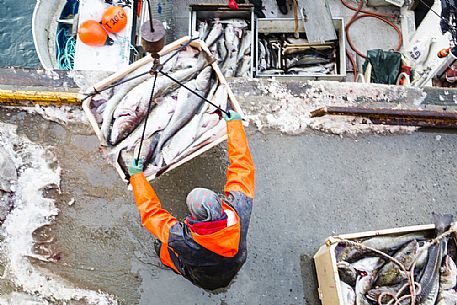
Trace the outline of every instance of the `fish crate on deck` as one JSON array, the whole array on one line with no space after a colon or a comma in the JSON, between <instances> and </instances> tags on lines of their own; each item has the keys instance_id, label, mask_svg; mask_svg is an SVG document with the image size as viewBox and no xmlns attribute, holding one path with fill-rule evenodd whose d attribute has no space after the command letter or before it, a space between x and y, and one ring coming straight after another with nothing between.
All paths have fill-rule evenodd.
<instances>
[{"instance_id":1,"label":"fish crate on deck","mask_svg":"<svg viewBox=\"0 0 457 305\"><path fill-rule=\"evenodd\" d=\"M238 10L231 10L228 5L207 3L209 4L193 4L189 6L189 35L197 31L197 22L200 20L210 21L216 18L223 20L235 18L238 19L242 19L248 22L251 35L250 55L251 57L249 75L252 79L254 75L254 27L255 21L254 8L252 4L238 4Z\"/></svg>"},{"instance_id":2,"label":"fish crate on deck","mask_svg":"<svg viewBox=\"0 0 457 305\"><path fill-rule=\"evenodd\" d=\"M421 225L404 227L374 231L369 231L342 235L329 237L314 256L314 260L318 281L318 294L322 304L325 305L345 305L340 286L340 277L338 271L335 249L341 240L348 240L355 241L360 239L364 239L372 237L389 236L400 236L412 233L425 233L424 235L434 234L435 229L435 225L432 224L428 225Z\"/></svg>"},{"instance_id":3,"label":"fish crate on deck","mask_svg":"<svg viewBox=\"0 0 457 305\"><path fill-rule=\"evenodd\" d=\"M149 54L147 56L133 63L124 69L117 72L93 86L92 90L100 91L116 82L129 77L129 74L143 66L152 64L153 59ZM226 140L227 138L225 130L223 135L204 145L178 161L167 165L156 174L145 177L150 181L162 174L168 172L189 161L217 145ZM94 131L100 142L100 149L105 156L109 155L111 152L115 151L114 146L110 145L108 139L106 139L101 129L101 124L97 123L96 118L91 109L91 104L92 98L88 98L83 102L82 106ZM217 82L226 86L228 97L228 102L233 110L239 113L244 117L243 112L233 93L216 63L211 63ZM189 41L192 37L183 37L167 45L158 53L161 57L176 50ZM207 55L207 59L211 62L212 56L210 52L204 43L200 39L192 41L189 45L203 52ZM127 180L127 174L120 164L120 160L121 150L116 155L114 166L123 180ZM247 127L247 121L242 123ZM151 79L154 76L150 75Z\"/></svg>"},{"instance_id":4,"label":"fish crate on deck","mask_svg":"<svg viewBox=\"0 0 457 305\"><path fill-rule=\"evenodd\" d=\"M293 36L295 28L295 22L293 18L262 18L257 20L255 32L255 65L254 69L256 78L269 78L273 77L278 79L317 80L345 81L346 77L346 59L344 18L333 18L333 22L338 39L337 41L333 41L318 43L299 43L297 44L289 43L290 48L296 47L311 50L312 48L317 49L327 46L333 45L336 49L336 59L334 72L331 74L318 73L311 71L305 75L291 74L282 73L278 74L269 72L275 70L284 70L285 64L281 63L284 55L281 54L281 59L277 59L281 68L270 68L269 71L259 69L261 64L259 42L267 35L280 35L285 34L290 37ZM298 32L301 37L306 37L303 19L298 19ZM283 42L280 42L281 50L284 48ZM293 54L300 54L298 52Z\"/></svg>"}]
</instances>

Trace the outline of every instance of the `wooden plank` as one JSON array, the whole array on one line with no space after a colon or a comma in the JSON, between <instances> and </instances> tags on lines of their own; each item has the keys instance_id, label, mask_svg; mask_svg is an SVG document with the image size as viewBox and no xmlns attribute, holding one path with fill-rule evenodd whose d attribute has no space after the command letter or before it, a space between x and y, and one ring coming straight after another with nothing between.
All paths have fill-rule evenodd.
<instances>
[{"instance_id":1,"label":"wooden plank","mask_svg":"<svg viewBox=\"0 0 457 305\"><path fill-rule=\"evenodd\" d=\"M20 90L16 90L0 89L0 104L17 105L32 105L36 104L41 105L54 105L58 106L65 105L74 105L78 106L81 105L81 99L82 95L76 92L66 92L44 91L26 90L28 91Z\"/></svg>"},{"instance_id":2,"label":"wooden plank","mask_svg":"<svg viewBox=\"0 0 457 305\"><path fill-rule=\"evenodd\" d=\"M305 31L309 42L323 42L331 40L337 40L335 29L329 7L325 0L298 0L299 9L303 15L304 25Z\"/></svg>"}]
</instances>

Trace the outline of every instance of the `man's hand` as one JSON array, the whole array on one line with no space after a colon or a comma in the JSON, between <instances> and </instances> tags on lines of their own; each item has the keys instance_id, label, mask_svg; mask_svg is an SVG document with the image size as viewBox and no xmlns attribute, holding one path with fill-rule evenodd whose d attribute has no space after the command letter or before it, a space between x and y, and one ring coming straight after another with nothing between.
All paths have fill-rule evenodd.
<instances>
[{"instance_id":1,"label":"man's hand","mask_svg":"<svg viewBox=\"0 0 457 305\"><path fill-rule=\"evenodd\" d=\"M242 118L240 114L232 110L229 111L229 117L227 114L223 113L222 114L226 122L234 120L242 120Z\"/></svg>"},{"instance_id":2,"label":"man's hand","mask_svg":"<svg viewBox=\"0 0 457 305\"><path fill-rule=\"evenodd\" d=\"M128 172L130 176L132 176L139 173L143 172L143 158L140 158L139 160L136 158L134 158L131 165L128 168Z\"/></svg>"}]
</instances>

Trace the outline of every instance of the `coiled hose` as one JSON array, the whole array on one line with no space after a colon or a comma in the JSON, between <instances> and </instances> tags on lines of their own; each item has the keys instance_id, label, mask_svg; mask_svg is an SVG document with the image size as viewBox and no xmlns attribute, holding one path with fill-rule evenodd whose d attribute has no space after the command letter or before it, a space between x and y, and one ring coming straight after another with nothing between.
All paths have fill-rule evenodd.
<instances>
[{"instance_id":1,"label":"coiled hose","mask_svg":"<svg viewBox=\"0 0 457 305\"><path fill-rule=\"evenodd\" d=\"M352 17L345 27L346 35L346 39L349 45L354 52L364 58L368 57L355 47L351 39L349 31L350 26L359 19L371 17L372 18L376 18L381 21L392 27L397 32L399 39L398 45L396 46L395 51L399 51L403 44L403 37L400 28L388 19L394 17L388 15L376 13L362 9L364 4L364 0L356 0L357 4L356 8L344 0L340 0L342 4L349 9L355 11L354 15ZM353 67L354 75L354 80L358 79L357 78L357 67L354 59L350 53L346 49L346 54L350 61ZM360 15L360 13L364 13Z\"/></svg>"}]
</instances>

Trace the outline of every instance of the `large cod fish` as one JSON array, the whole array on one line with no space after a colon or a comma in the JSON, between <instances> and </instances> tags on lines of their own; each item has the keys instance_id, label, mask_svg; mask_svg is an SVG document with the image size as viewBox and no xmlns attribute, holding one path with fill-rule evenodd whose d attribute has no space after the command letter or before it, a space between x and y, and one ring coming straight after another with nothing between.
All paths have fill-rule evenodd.
<instances>
[{"instance_id":1,"label":"large cod fish","mask_svg":"<svg viewBox=\"0 0 457 305\"><path fill-rule=\"evenodd\" d=\"M111 144L114 145L131 133L135 128L145 117L148 107L149 100L154 78L152 78L139 85L129 92L115 110L113 116L115 120L113 124L110 139ZM182 82L192 78L203 66L206 62L205 55L201 53L197 62L197 65L183 70L177 70L169 75ZM172 90L175 90L179 85L168 77L164 76L158 76L156 83L153 98L163 95Z\"/></svg>"},{"instance_id":2,"label":"large cod fish","mask_svg":"<svg viewBox=\"0 0 457 305\"><path fill-rule=\"evenodd\" d=\"M154 153L155 158L154 161L154 165L161 166L161 162L162 158L161 151L166 142L173 136L194 117L195 114L199 112L202 106L203 100L199 97L183 87L179 89L177 103L175 111L168 125L163 131ZM213 71L211 66L208 66L198 75L196 79L186 83L186 86L192 89L201 95L206 97L211 82L211 76Z\"/></svg>"}]
</instances>

